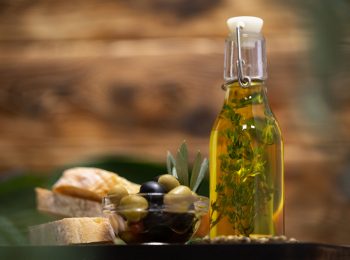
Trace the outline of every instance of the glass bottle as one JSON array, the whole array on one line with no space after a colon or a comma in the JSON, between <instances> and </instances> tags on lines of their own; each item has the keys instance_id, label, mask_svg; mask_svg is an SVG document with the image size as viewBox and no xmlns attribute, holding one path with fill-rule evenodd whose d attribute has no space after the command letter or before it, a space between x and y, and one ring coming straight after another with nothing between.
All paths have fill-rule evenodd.
<instances>
[{"instance_id":1,"label":"glass bottle","mask_svg":"<svg viewBox=\"0 0 350 260\"><path fill-rule=\"evenodd\" d=\"M224 81L223 87L226 91L224 105L213 126L210 138L210 238L224 235L261 236L284 235L284 183L283 144L280 129L268 103L265 81L267 79L266 66L265 41L261 31L263 20L256 17L232 17L227 22L230 32L226 40L225 48Z\"/></svg>"}]
</instances>

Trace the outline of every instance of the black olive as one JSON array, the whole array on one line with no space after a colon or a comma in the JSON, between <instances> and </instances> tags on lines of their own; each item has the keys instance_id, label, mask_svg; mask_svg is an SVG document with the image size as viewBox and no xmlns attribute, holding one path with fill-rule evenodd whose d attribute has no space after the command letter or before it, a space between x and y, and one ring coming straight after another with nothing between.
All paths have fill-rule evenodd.
<instances>
[{"instance_id":1,"label":"black olive","mask_svg":"<svg viewBox=\"0 0 350 260\"><path fill-rule=\"evenodd\" d=\"M164 194L166 192L164 187L162 185L155 181L150 181L143 183L140 188L140 193L162 193Z\"/></svg>"},{"instance_id":2,"label":"black olive","mask_svg":"<svg viewBox=\"0 0 350 260\"><path fill-rule=\"evenodd\" d=\"M154 208L158 208L162 206L163 205L163 201L165 190L163 186L157 182L153 181L149 181L142 184L140 189L140 193L146 195L143 195L148 201L150 205L149 206L150 209Z\"/></svg>"}]
</instances>

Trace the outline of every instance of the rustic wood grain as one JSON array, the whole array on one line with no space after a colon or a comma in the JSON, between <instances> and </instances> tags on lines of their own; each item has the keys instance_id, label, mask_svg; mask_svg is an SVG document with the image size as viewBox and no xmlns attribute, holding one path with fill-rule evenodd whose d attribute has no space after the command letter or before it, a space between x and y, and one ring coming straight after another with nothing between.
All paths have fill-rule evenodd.
<instances>
[{"instance_id":1,"label":"rustic wood grain","mask_svg":"<svg viewBox=\"0 0 350 260\"><path fill-rule=\"evenodd\" d=\"M51 45L42 44L41 48L29 47L17 56L9 51L3 57L0 67L0 111L2 124L1 135L3 150L10 150L5 141L11 139L10 146L21 146L15 150L20 153L18 161L27 158L25 165L36 165L49 163L48 167L56 166L64 162L64 159L41 160L39 155L38 161L23 154L36 155L25 150L44 145L46 151L51 150L63 149L62 157L71 158L81 158L70 146L93 146L87 150L94 154L95 144L100 144L98 150L115 146L115 152L130 150L121 146L130 146L134 143L144 144L147 148L140 147L139 153L143 154L145 150L153 150L153 155L158 154L157 158L162 158L164 150L155 148L157 143L166 143L167 135L173 134L201 140L201 148L207 154L207 145L211 127L218 112L222 105L224 94L220 87L222 83L223 59L222 41L211 39L193 39L182 40L137 40L126 43L111 43L86 45L91 48L91 55L83 48L63 46L63 53L76 53L72 57L61 55L54 51L50 56ZM280 61L271 53L270 69L273 73L269 86L271 105L281 114L280 118L282 127L293 128L293 121L284 120L283 112L296 101L290 95L292 90L296 88L295 79L299 71L290 69L296 61L294 54L284 53ZM13 164L12 153L2 153L5 168ZM283 60L289 60L288 65L284 65ZM120 146L121 140L128 140ZM282 90L280 83L284 84Z\"/></svg>"},{"instance_id":2,"label":"rustic wood grain","mask_svg":"<svg viewBox=\"0 0 350 260\"><path fill-rule=\"evenodd\" d=\"M205 0L196 0L188 1L182 0L164 1L158 0L118 1L106 0L102 1L92 0L80 0L72 2L66 1L20 1L2 0L0 8L0 40L49 40L72 39L100 39L129 38L189 36L226 36L225 18L245 14L251 14L265 18L266 30L270 32L282 32L286 35L293 34L293 25L296 21L291 10L271 0L263 2L254 0L247 0L243 2L224 0L215 1Z\"/></svg>"}]
</instances>

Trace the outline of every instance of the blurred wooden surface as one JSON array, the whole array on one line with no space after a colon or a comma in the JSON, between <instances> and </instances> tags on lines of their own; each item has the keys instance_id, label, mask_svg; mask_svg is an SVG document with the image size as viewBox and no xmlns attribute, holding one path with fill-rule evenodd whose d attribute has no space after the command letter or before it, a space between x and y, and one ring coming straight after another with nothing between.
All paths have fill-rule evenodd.
<instances>
[{"instance_id":1,"label":"blurred wooden surface","mask_svg":"<svg viewBox=\"0 0 350 260\"><path fill-rule=\"evenodd\" d=\"M225 23L226 18L242 14L253 14L263 18L268 29L269 33L283 33L288 39L293 39L293 34L295 19L292 10L276 4L273 0L262 2L254 0L247 0L243 2L224 0L213 1L209 0L173 0L169 1L155 0L139 0L133 1L119 0L77 0L73 2L67 1L48 1L38 0L34 1L24 0L20 1L2 0L0 8L1 12L0 23L0 40L54 40L95 39L116 39L125 38L134 39L154 37L187 37L200 36L209 37L216 36L221 37L227 34Z\"/></svg>"},{"instance_id":2,"label":"blurred wooden surface","mask_svg":"<svg viewBox=\"0 0 350 260\"><path fill-rule=\"evenodd\" d=\"M227 33L225 22L227 17L244 14L252 14L265 18L264 33L267 39L270 103L281 125L285 143L286 179L286 219L287 235L302 240L339 243L350 242L350 228L346 223L350 218L349 201L337 185L339 173L350 143L350 139L347 128L337 129L320 128L304 115L300 97L308 80L307 46L308 34L298 26L298 15L293 10L271 0L265 1L248 0L243 2L225 0L215 1L155 0L141 1L83 0L75 1L7 1L0 2L0 170L20 169L46 171L65 164L74 163L105 154L123 154L150 160L165 161L165 150L175 150L184 138L192 149L200 149L207 156L210 129L223 101L224 93L220 88L222 81L224 39ZM341 120L350 125L345 108L332 118L335 124Z\"/></svg>"},{"instance_id":3,"label":"blurred wooden surface","mask_svg":"<svg viewBox=\"0 0 350 260\"><path fill-rule=\"evenodd\" d=\"M0 65L1 102L0 109L3 115L0 119L3 125L1 139L10 140L9 147L2 145L4 150L11 151L11 146L18 153L46 149L46 156L50 156L50 151L56 151L49 163L58 165L81 155L73 148L92 147L82 153L92 153L106 148L110 151L127 152L131 148L133 153L147 154L158 159L163 158L167 145L178 145L182 138L198 140L203 151L207 153L207 140L214 120L222 104L224 92L220 89L222 70L222 41L206 39L167 40L138 40L123 47L125 51L120 55L108 55L114 50L106 44L108 48L105 53L100 48L98 57L55 57L46 50L29 52L38 57L32 58L25 54L9 58ZM25 166L44 167L49 161L24 156L17 162L13 162L14 154L2 153L6 157L5 161L19 166L22 160ZM273 106L280 109L282 114L286 102L272 96ZM283 63L276 60L276 71L280 76L287 71ZM280 92L277 85L276 91L270 90L271 94L278 96ZM150 51L141 49L147 44ZM291 79L288 83L293 87ZM124 43L115 43L119 46ZM94 54L94 45L91 49ZM166 48L170 43L172 47Z\"/></svg>"}]
</instances>

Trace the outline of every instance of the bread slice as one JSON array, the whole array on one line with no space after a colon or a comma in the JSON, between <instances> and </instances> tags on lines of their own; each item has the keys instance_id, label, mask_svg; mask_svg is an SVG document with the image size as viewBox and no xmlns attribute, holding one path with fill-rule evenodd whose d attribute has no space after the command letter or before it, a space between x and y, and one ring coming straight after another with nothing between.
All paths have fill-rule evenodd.
<instances>
[{"instance_id":1,"label":"bread slice","mask_svg":"<svg viewBox=\"0 0 350 260\"><path fill-rule=\"evenodd\" d=\"M31 245L69 245L78 244L101 243L112 243L115 238L113 230L109 222L106 218L64 218L64 219L39 225L33 226L29 228L29 237Z\"/></svg>"},{"instance_id":2,"label":"bread slice","mask_svg":"<svg viewBox=\"0 0 350 260\"><path fill-rule=\"evenodd\" d=\"M102 212L101 203L94 201L78 198L73 197L57 193L52 192L52 191L40 188L35 188L36 196L36 202L38 211L59 217L100 217L103 215Z\"/></svg>"},{"instance_id":3,"label":"bread slice","mask_svg":"<svg viewBox=\"0 0 350 260\"><path fill-rule=\"evenodd\" d=\"M89 200L93 200L101 202L102 198L107 195L108 191L113 188L117 184L121 184L127 189L129 193L135 193L139 192L140 185L131 182L115 173L110 172L100 169L96 168L84 167L78 167L66 170L58 181L53 185L53 191L59 193L75 197L84 198Z\"/></svg>"}]
</instances>

